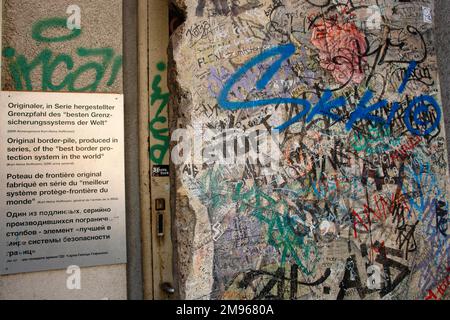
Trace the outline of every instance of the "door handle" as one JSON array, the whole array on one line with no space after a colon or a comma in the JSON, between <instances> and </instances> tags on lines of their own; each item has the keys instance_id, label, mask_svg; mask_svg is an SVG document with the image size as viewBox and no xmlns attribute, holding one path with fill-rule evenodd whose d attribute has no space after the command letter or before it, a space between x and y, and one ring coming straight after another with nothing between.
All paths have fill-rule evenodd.
<instances>
[{"instance_id":1,"label":"door handle","mask_svg":"<svg viewBox=\"0 0 450 320\"><path fill-rule=\"evenodd\" d=\"M162 285L161 283L161 288L165 293L169 294L173 294L175 293L175 289L173 287L170 283L163 283Z\"/></svg>"}]
</instances>

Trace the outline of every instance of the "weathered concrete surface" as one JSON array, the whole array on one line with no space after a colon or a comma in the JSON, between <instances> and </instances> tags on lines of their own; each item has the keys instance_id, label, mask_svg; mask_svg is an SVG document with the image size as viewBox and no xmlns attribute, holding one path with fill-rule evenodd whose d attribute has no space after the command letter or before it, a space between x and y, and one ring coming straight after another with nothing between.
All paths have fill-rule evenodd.
<instances>
[{"instance_id":1,"label":"weathered concrete surface","mask_svg":"<svg viewBox=\"0 0 450 320\"><path fill-rule=\"evenodd\" d=\"M441 85L441 91L443 107L447 115L450 111L450 64L448 63L450 55L450 34L449 30L450 20L450 1L442 0L436 0L436 42L438 45L436 46L437 52L439 70L439 74ZM445 117L447 137L450 137L450 116ZM450 152L450 139L447 139L447 148Z\"/></svg>"},{"instance_id":2,"label":"weathered concrete surface","mask_svg":"<svg viewBox=\"0 0 450 320\"><path fill-rule=\"evenodd\" d=\"M449 298L444 289L449 272L450 248L447 234L448 202L448 161L442 107L437 73L436 46L433 30L435 19L433 1L398 2L386 1L345 1L294 1L264 0L226 1L185 0L176 2L187 11L187 22L172 36L173 66L171 77L173 133L180 128L194 127L191 131L178 134L183 143L174 144L174 155L199 155L190 145L203 141L201 148L209 157L208 161L187 160L184 164L175 164L175 230L180 288L183 297L197 299L419 299ZM264 133L272 133L279 128L280 166L272 171L260 162L232 164L221 162L223 134L236 142L257 129ZM237 145L232 144L227 151L233 153ZM275 156L277 149L269 149L268 154ZM217 130L202 138L209 129Z\"/></svg>"},{"instance_id":3,"label":"weathered concrete surface","mask_svg":"<svg viewBox=\"0 0 450 320\"><path fill-rule=\"evenodd\" d=\"M3 90L62 91L107 92L122 93L122 0L97 1L81 0L76 2L68 0L37 1L29 0L5 0L3 14L3 47L10 56L3 58L2 79ZM67 277L66 270L5 276L0 277L0 299L127 299L127 277L125 265L82 268L81 279L81 290L68 290L66 285ZM33 38L33 31L39 23L48 27L50 18L67 18L66 9L71 4L77 4L81 9L81 22L82 32L78 37L60 42L41 42ZM69 34L67 29L59 27L46 29L41 35L45 37L63 36ZM51 64L58 55L69 64L60 63L51 69ZM118 72L112 76L112 69ZM48 62L45 55L50 55ZM133 293L133 297L140 297ZM110 61L104 59L111 57ZM34 60L35 66L31 65ZM96 51L91 49L102 49Z\"/></svg>"}]
</instances>

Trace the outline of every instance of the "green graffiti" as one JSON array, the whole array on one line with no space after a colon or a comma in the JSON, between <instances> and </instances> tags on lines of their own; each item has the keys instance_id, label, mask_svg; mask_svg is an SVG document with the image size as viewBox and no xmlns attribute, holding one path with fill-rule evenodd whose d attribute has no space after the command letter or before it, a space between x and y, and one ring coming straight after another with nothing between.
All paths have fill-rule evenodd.
<instances>
[{"instance_id":1,"label":"green graffiti","mask_svg":"<svg viewBox=\"0 0 450 320\"><path fill-rule=\"evenodd\" d=\"M32 31L32 38L37 41L40 42L52 43L53 42L63 42L72 40L76 38L81 35L81 29L73 29L69 34L61 36L53 37L47 37L42 34L48 29L53 28L57 28L69 30L67 27L67 18L50 18L48 19L42 20L34 24Z\"/></svg>"},{"instance_id":2,"label":"green graffiti","mask_svg":"<svg viewBox=\"0 0 450 320\"><path fill-rule=\"evenodd\" d=\"M360 132L354 132L351 136L351 140L350 142L355 151L360 152L364 151L368 154L372 154L381 153L388 151L390 147L391 142L387 143L392 137L390 128L380 128L376 126L369 126L368 134L364 134Z\"/></svg>"},{"instance_id":3,"label":"green graffiti","mask_svg":"<svg viewBox=\"0 0 450 320\"><path fill-rule=\"evenodd\" d=\"M114 58L114 50L110 48L96 49L79 48L77 51L78 57L89 57L98 56L102 58L102 62L89 62L81 66L71 73L75 64L73 59L70 55L64 54L55 55L50 49L45 49L29 62L24 55L19 55L15 56L15 50L12 48L5 48L3 52L3 57L7 58L6 61L10 73L14 81L16 90L24 90L31 91L34 89L31 77L33 71L42 65L41 91L60 91L67 87L67 91L76 92L95 92L101 83L107 71L112 62L112 70L111 75L106 84L110 86L114 84L122 64L122 56L118 56ZM77 87L77 81L86 73L95 72L94 80L89 84L83 87ZM52 81L56 69L61 66L66 68L68 73L60 83L56 84Z\"/></svg>"},{"instance_id":4,"label":"green graffiti","mask_svg":"<svg viewBox=\"0 0 450 320\"><path fill-rule=\"evenodd\" d=\"M205 174L200 177L199 184L200 196L200 200L207 205L209 209L213 212L224 206L231 195L228 191L228 185L223 176L222 172L219 170L208 170Z\"/></svg>"},{"instance_id":5,"label":"green graffiti","mask_svg":"<svg viewBox=\"0 0 450 320\"><path fill-rule=\"evenodd\" d=\"M64 79L58 84L54 84L52 80L54 72L60 64L64 64L68 70L72 70L74 66L74 62L70 56L65 54L61 54L54 59L49 65L48 68L44 68L43 76L42 81L42 86L44 90L59 91L65 87L69 86L72 77L68 76ZM31 81L30 84L31 87Z\"/></svg>"},{"instance_id":6,"label":"green graffiti","mask_svg":"<svg viewBox=\"0 0 450 320\"><path fill-rule=\"evenodd\" d=\"M230 201L236 204L236 208L237 214L244 214L253 216L261 223L265 226L265 233L267 236L267 243L274 248L280 253L280 267L282 268L287 264L292 262L298 265L300 270L307 276L314 275L316 271L317 265L320 259L318 246L309 234L311 230L303 230L301 233L297 228L301 220L305 220L298 211L297 209L292 207L284 197L281 192L274 190L271 191L272 196L266 193L259 187L256 184L246 190L243 182L232 183L224 178L221 168L205 171L199 178L196 184L197 191L196 193L200 201L207 206L211 216L218 210Z\"/></svg>"},{"instance_id":7,"label":"green graffiti","mask_svg":"<svg viewBox=\"0 0 450 320\"><path fill-rule=\"evenodd\" d=\"M151 105L153 108L157 102L160 102L158 109L153 119L151 119L149 127L150 128L151 136L162 143L156 145L152 145L150 149L150 157L152 162L158 165L162 165L166 154L167 154L169 147L170 140L169 135L169 130L167 127L160 129L156 128L156 124L168 125L168 118L160 114L166 109L169 101L169 93L163 93L160 85L162 78L159 74L154 77L152 84ZM157 66L158 71L163 72L166 70L166 66L163 62L159 62Z\"/></svg>"},{"instance_id":8,"label":"green graffiti","mask_svg":"<svg viewBox=\"0 0 450 320\"><path fill-rule=\"evenodd\" d=\"M120 55L115 57L113 62L111 75L110 78L107 83L107 86L111 86L113 85L122 66L123 62L123 57Z\"/></svg>"},{"instance_id":9,"label":"green graffiti","mask_svg":"<svg viewBox=\"0 0 450 320\"><path fill-rule=\"evenodd\" d=\"M95 92L101 84L109 68L112 70L109 78L105 84L109 87L115 83L122 65L123 56L115 54L114 49L110 48L87 48L81 47L76 50L76 58L89 59L95 60L86 63L75 69L74 57L68 54L56 54L48 48L43 49L34 59L30 60L24 55L18 54L14 48L6 47L2 54L5 59L5 63L14 82L15 90L22 91L22 90L31 91L35 89L39 89L43 91L59 91L66 90L72 92ZM42 36L43 31L52 27L65 27L65 18L53 18L40 21L35 24L33 28L33 39L40 42L59 42L72 40L80 35L81 30L75 30L69 35L51 38L47 38ZM41 67L41 83L40 88L34 88L32 78L33 72L38 72ZM61 71L65 69L67 73L59 83L54 83L54 74L57 69ZM89 84L81 87L79 83L81 78L84 82L90 76L94 77Z\"/></svg>"},{"instance_id":10,"label":"green graffiti","mask_svg":"<svg viewBox=\"0 0 450 320\"><path fill-rule=\"evenodd\" d=\"M248 191L243 191L243 183L239 182L236 186L232 200L238 204L238 212L242 213L250 209L252 215L267 226L268 243L281 253L281 259L280 264L283 268L289 258L293 259L305 275L314 275L317 263L320 259L318 249L314 241L308 241L308 237L295 231L296 220L291 216L292 210L287 201L280 197L280 201L275 199L254 186Z\"/></svg>"}]
</instances>

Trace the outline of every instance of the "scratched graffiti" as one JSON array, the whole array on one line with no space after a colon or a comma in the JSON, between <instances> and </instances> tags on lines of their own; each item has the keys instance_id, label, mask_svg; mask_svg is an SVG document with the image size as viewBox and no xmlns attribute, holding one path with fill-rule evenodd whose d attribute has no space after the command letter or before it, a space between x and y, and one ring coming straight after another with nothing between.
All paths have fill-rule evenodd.
<instances>
[{"instance_id":1,"label":"scratched graffiti","mask_svg":"<svg viewBox=\"0 0 450 320\"><path fill-rule=\"evenodd\" d=\"M6 83L8 89L22 91L59 91L82 92L94 92L112 87L120 77L120 73L122 66L122 55L116 53L113 48L104 47L96 48L78 47L74 52L62 53L55 51L49 46L53 44L69 43L83 37L83 28L71 30L67 28L67 18L61 17L59 18L45 18L34 23L31 28L31 36L36 46L44 48L33 57L29 57L10 46L4 46L2 54L5 68L11 80Z\"/></svg>"},{"instance_id":2,"label":"scratched graffiti","mask_svg":"<svg viewBox=\"0 0 450 320\"><path fill-rule=\"evenodd\" d=\"M433 1L341 0L270 0L220 1L187 0L187 21L175 33L173 62L176 70L169 81L175 118L173 129L194 126L204 131L215 130L225 135L232 129L260 131L279 135L279 146L282 156L278 170L268 173L261 163L185 163L177 166L174 190L177 194L175 222L181 270L180 286L185 297L193 299L425 299L429 300L448 299L448 269L450 265L450 242L448 238L448 161L445 147L444 112L441 105L433 29ZM240 149L238 138L234 149ZM188 225L186 219L196 221Z\"/></svg>"}]
</instances>

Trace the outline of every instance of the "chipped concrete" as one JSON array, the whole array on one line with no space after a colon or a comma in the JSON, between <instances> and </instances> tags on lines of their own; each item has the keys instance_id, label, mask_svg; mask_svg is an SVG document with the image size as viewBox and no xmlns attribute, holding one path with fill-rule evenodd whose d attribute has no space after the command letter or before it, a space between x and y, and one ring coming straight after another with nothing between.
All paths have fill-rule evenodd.
<instances>
[{"instance_id":1,"label":"chipped concrete","mask_svg":"<svg viewBox=\"0 0 450 320\"><path fill-rule=\"evenodd\" d=\"M438 73L436 53L434 2L353 1L349 4L331 2L323 7L304 1L260 0L228 1L182 0L174 2L186 11L186 22L172 37L172 67L170 84L172 95L172 134L179 129L190 129L177 137L178 154L198 154L188 145L203 142L202 150L211 157L205 163L194 158L175 165L176 174L173 189L177 194L174 207L180 289L185 297L200 299L422 299L446 298L438 289L447 276L450 251L446 223L448 212L448 159ZM272 134L277 127L280 132L280 166L272 171L261 163L223 163L221 158L223 134L231 135L236 142L256 130ZM366 106L379 102L368 115L361 107L366 95ZM263 83L257 83L268 69L272 71ZM327 106L335 98L333 108ZM277 150L269 149L272 157Z\"/></svg>"}]
</instances>

